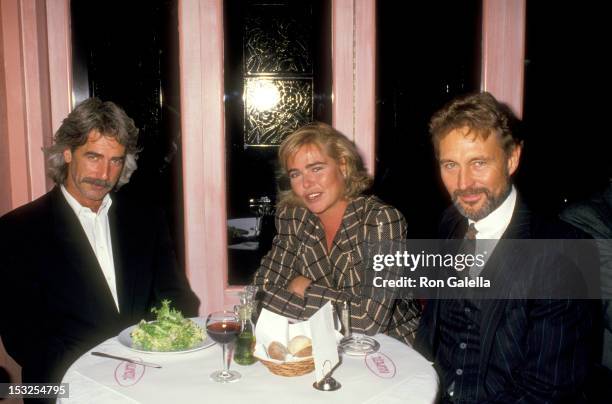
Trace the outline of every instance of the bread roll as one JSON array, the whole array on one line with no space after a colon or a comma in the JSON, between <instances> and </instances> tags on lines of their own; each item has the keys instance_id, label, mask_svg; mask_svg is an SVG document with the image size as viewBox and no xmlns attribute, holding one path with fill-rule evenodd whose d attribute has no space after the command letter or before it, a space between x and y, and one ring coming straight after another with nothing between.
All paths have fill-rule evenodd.
<instances>
[{"instance_id":1,"label":"bread roll","mask_svg":"<svg viewBox=\"0 0 612 404\"><path fill-rule=\"evenodd\" d=\"M303 358L312 356L312 347L311 345L297 352L294 356L297 357Z\"/></svg>"},{"instance_id":2,"label":"bread roll","mask_svg":"<svg viewBox=\"0 0 612 404\"><path fill-rule=\"evenodd\" d=\"M269 344L268 349L268 356L272 359L278 360L281 361L285 361L287 356L288 352L286 348L282 343L275 341L274 341Z\"/></svg>"},{"instance_id":3,"label":"bread roll","mask_svg":"<svg viewBox=\"0 0 612 404\"><path fill-rule=\"evenodd\" d=\"M297 336L289 341L288 346L288 351L293 355L297 357L305 357L312 356L312 343L311 339L305 336Z\"/></svg>"}]
</instances>

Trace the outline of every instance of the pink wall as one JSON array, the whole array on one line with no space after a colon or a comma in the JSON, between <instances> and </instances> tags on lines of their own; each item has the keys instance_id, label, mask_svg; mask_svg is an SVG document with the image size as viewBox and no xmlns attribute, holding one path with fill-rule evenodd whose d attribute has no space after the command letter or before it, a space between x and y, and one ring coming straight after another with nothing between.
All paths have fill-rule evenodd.
<instances>
[{"instance_id":1,"label":"pink wall","mask_svg":"<svg viewBox=\"0 0 612 404\"><path fill-rule=\"evenodd\" d=\"M355 9L353 0L335 0L332 4L332 118L332 125L341 132L347 136L354 139L354 93L353 89L354 75L353 65L354 61L353 32L353 20Z\"/></svg>"},{"instance_id":2,"label":"pink wall","mask_svg":"<svg viewBox=\"0 0 612 404\"><path fill-rule=\"evenodd\" d=\"M0 215L5 212L9 211L12 207L12 193L9 185L10 183L9 137L7 111L6 105L8 100L7 95L5 70L4 31L4 16L7 11L3 11L3 4L0 2Z\"/></svg>"},{"instance_id":3,"label":"pink wall","mask_svg":"<svg viewBox=\"0 0 612 404\"><path fill-rule=\"evenodd\" d=\"M361 153L368 171L373 175L375 167L375 147L376 113L375 102L376 64L376 6L374 0L362 0L356 2L352 0L333 0L332 5L332 90L333 98L332 125L345 135L354 140Z\"/></svg>"},{"instance_id":4,"label":"pink wall","mask_svg":"<svg viewBox=\"0 0 612 404\"><path fill-rule=\"evenodd\" d=\"M222 0L180 0L179 5L180 78L181 100L181 120L183 144L183 174L185 229L185 261L191 285L201 302L200 313L204 314L221 308L227 304L224 293L227 287L227 248L225 178L225 138L223 97L224 93L223 58L223 35Z\"/></svg>"},{"instance_id":5,"label":"pink wall","mask_svg":"<svg viewBox=\"0 0 612 404\"><path fill-rule=\"evenodd\" d=\"M375 167L376 121L376 90L375 86L376 80L376 4L375 0L363 0L355 2L355 25L354 29L355 43L355 59L354 94L355 100L354 105L354 140L362 154L365 164L370 174L374 175Z\"/></svg>"},{"instance_id":6,"label":"pink wall","mask_svg":"<svg viewBox=\"0 0 612 404\"><path fill-rule=\"evenodd\" d=\"M0 4L1 57L3 67L0 71L0 129L0 140L2 163L2 170L0 186L0 215L43 195L52 186L45 173L45 160L41 148L51 144L53 131L70 110L71 104L69 13L69 0L46 1L42 0L3 0Z\"/></svg>"},{"instance_id":7,"label":"pink wall","mask_svg":"<svg viewBox=\"0 0 612 404\"><path fill-rule=\"evenodd\" d=\"M522 116L523 108L524 73L525 43L525 28L526 0L483 0L483 17L482 28L483 32L482 55L482 71L481 86L483 90L490 92L500 100L508 104L519 118Z\"/></svg>"},{"instance_id":8,"label":"pink wall","mask_svg":"<svg viewBox=\"0 0 612 404\"><path fill-rule=\"evenodd\" d=\"M8 130L4 133L8 138L3 142L7 145L8 157L8 162L10 166L8 182L3 186L9 188L11 196L7 206L12 209L31 200L30 177L27 152L26 113L23 56L21 21L21 2L14 0L0 2L2 23L2 51L3 57L5 98L4 107L6 111L4 126Z\"/></svg>"},{"instance_id":9,"label":"pink wall","mask_svg":"<svg viewBox=\"0 0 612 404\"><path fill-rule=\"evenodd\" d=\"M51 127L53 132L58 129L62 121L74 107L74 98L72 92L72 69L70 11L70 0L46 0L47 24L49 28L47 32L48 50L48 68L50 78L49 95L51 119Z\"/></svg>"}]
</instances>

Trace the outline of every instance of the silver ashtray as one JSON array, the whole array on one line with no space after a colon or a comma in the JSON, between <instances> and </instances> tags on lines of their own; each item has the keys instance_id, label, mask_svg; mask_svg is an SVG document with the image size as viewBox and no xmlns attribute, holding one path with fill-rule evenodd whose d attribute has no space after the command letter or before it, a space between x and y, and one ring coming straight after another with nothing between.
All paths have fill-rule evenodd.
<instances>
[{"instance_id":1,"label":"silver ashtray","mask_svg":"<svg viewBox=\"0 0 612 404\"><path fill-rule=\"evenodd\" d=\"M380 346L379 342L373 338L365 335L359 334L352 334L351 336L343 338L340 342L339 346L342 352L348 355L355 356L362 356L379 351Z\"/></svg>"}]
</instances>

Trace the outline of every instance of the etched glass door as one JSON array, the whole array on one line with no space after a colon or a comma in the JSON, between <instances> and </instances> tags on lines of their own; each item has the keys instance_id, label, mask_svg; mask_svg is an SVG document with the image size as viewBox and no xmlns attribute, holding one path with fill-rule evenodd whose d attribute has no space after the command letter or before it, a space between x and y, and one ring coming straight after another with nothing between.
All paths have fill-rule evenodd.
<instances>
[{"instance_id":1,"label":"etched glass door","mask_svg":"<svg viewBox=\"0 0 612 404\"><path fill-rule=\"evenodd\" d=\"M314 120L331 123L331 74L330 3L324 0L267 2L248 0L226 1L224 7L225 19L225 99L227 171L228 231L228 285L237 285L249 283L263 255L269 250L275 230L273 220L275 200L278 187L283 185L278 176L277 148L285 137L301 126Z\"/></svg>"}]
</instances>

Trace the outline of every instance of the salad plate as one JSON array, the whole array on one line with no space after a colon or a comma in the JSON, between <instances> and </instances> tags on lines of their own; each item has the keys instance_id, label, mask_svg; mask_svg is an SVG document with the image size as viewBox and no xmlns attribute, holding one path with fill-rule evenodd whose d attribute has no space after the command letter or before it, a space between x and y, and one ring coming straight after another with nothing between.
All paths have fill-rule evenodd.
<instances>
[{"instance_id":1,"label":"salad plate","mask_svg":"<svg viewBox=\"0 0 612 404\"><path fill-rule=\"evenodd\" d=\"M134 345L131 333L140 325L136 324L125 329L116 337L120 344L133 351L141 353L162 354L168 354L187 353L207 348L215 344L213 340L207 336L203 340L198 342L189 348L164 351L159 351L147 350ZM205 331L205 319L201 318L190 318L190 320L197 324L201 328ZM148 323L154 323L154 321Z\"/></svg>"}]
</instances>

